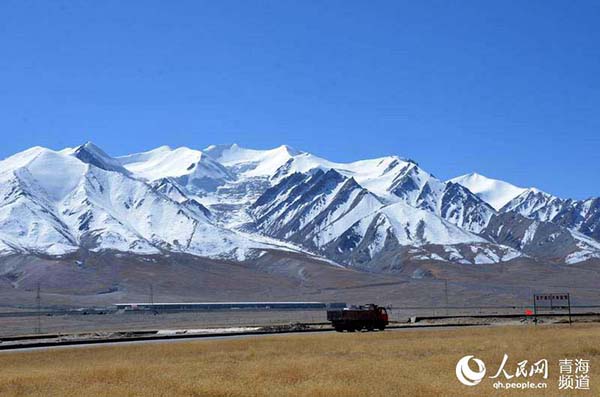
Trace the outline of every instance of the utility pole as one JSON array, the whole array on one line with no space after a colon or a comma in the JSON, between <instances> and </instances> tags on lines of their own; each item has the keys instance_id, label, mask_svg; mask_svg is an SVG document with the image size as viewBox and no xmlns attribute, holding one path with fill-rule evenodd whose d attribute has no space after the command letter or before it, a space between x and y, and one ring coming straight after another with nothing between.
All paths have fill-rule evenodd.
<instances>
[{"instance_id":1,"label":"utility pole","mask_svg":"<svg viewBox=\"0 0 600 397\"><path fill-rule=\"evenodd\" d=\"M567 293L566 296L567 296L568 306L569 324L570 326L572 323L571 312L571 308L570 293Z\"/></svg>"},{"instance_id":2,"label":"utility pole","mask_svg":"<svg viewBox=\"0 0 600 397\"><path fill-rule=\"evenodd\" d=\"M38 281L37 288L36 296L37 316L37 320L36 333L39 334L41 333L41 299L40 288L40 284Z\"/></svg>"},{"instance_id":3,"label":"utility pole","mask_svg":"<svg viewBox=\"0 0 600 397\"><path fill-rule=\"evenodd\" d=\"M150 302L153 306L154 303L154 300L153 285L151 284L149 285L150 289Z\"/></svg>"},{"instance_id":4,"label":"utility pole","mask_svg":"<svg viewBox=\"0 0 600 397\"><path fill-rule=\"evenodd\" d=\"M449 305L448 292L448 283L446 278L444 281L445 299L446 313L447 317L449 315L449 311L448 307Z\"/></svg>"}]
</instances>

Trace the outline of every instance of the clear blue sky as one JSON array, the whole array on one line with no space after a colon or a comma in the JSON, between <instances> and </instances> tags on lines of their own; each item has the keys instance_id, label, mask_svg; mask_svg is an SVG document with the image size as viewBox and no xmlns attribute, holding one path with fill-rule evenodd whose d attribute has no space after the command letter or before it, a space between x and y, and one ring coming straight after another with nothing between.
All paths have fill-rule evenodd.
<instances>
[{"instance_id":1,"label":"clear blue sky","mask_svg":"<svg viewBox=\"0 0 600 397\"><path fill-rule=\"evenodd\" d=\"M212 143L233 143L260 149L285 144L335 160L343 161L394 154L412 158L442 179L473 171L525 186L534 185L557 195L581 198L600 193L600 2L594 1L339 1L198 1L4 1L0 3L0 158L37 144L58 149L92 140L114 156L166 144L201 148Z\"/></svg>"}]
</instances>

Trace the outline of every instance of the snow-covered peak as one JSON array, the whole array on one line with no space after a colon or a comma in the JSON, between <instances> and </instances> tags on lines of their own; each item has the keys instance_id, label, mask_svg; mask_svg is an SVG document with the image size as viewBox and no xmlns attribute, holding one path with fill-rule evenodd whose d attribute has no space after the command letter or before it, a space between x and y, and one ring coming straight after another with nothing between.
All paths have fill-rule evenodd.
<instances>
[{"instance_id":1,"label":"snow-covered peak","mask_svg":"<svg viewBox=\"0 0 600 397\"><path fill-rule=\"evenodd\" d=\"M561 211L563 204L563 200L557 197L536 188L530 188L523 191L523 192L508 202L502 209L502 211L515 211L525 216L535 218L544 221L548 221L554 218L557 213Z\"/></svg>"},{"instance_id":2,"label":"snow-covered peak","mask_svg":"<svg viewBox=\"0 0 600 397\"><path fill-rule=\"evenodd\" d=\"M61 200L74 189L85 174L87 170L87 165L78 159L70 155L64 153L41 147L35 147L10 157L0 162L0 173L2 176L1 181L9 180L14 174L21 180L33 185L45 193L49 199L57 201Z\"/></svg>"},{"instance_id":3,"label":"snow-covered peak","mask_svg":"<svg viewBox=\"0 0 600 397\"><path fill-rule=\"evenodd\" d=\"M208 153L215 159L224 163L229 162L247 161L260 156L266 152L273 153L281 152L286 153L290 156L295 156L304 152L295 149L287 145L282 145L272 149L266 149L262 150L245 148L235 143L231 144L226 144L210 145L202 151Z\"/></svg>"},{"instance_id":4,"label":"snow-covered peak","mask_svg":"<svg viewBox=\"0 0 600 397\"><path fill-rule=\"evenodd\" d=\"M510 201L527 190L527 189L519 187L503 181L490 178L484 176L476 173L471 173L451 179L448 182L457 183L465 187L492 206L494 209L499 210L503 207Z\"/></svg>"},{"instance_id":5,"label":"snow-covered peak","mask_svg":"<svg viewBox=\"0 0 600 397\"><path fill-rule=\"evenodd\" d=\"M524 193L531 194L540 194L547 197L554 197L553 195L537 188L533 187L532 187L525 190Z\"/></svg>"},{"instance_id":6,"label":"snow-covered peak","mask_svg":"<svg viewBox=\"0 0 600 397\"><path fill-rule=\"evenodd\" d=\"M264 150L249 149L243 148L236 144L230 145L212 145L202 151L209 155L221 164L229 168L234 174L244 177L270 177L275 174L278 169L289 161L293 157L303 153L284 145L272 149Z\"/></svg>"},{"instance_id":7,"label":"snow-covered peak","mask_svg":"<svg viewBox=\"0 0 600 397\"><path fill-rule=\"evenodd\" d=\"M13 155L1 161L0 162L0 173L11 171L24 166L30 162L40 154L46 151L51 151L51 150L40 146L36 146L26 150Z\"/></svg>"},{"instance_id":8,"label":"snow-covered peak","mask_svg":"<svg viewBox=\"0 0 600 397\"><path fill-rule=\"evenodd\" d=\"M153 150L141 153L120 157L118 159L120 163L127 169L136 175L151 181L172 177L176 178L186 176L190 176L191 179L207 178L216 179L227 179L232 177L223 166L217 162L204 152L184 147L180 147L176 149L172 149L167 146L162 146Z\"/></svg>"},{"instance_id":9,"label":"snow-covered peak","mask_svg":"<svg viewBox=\"0 0 600 397\"><path fill-rule=\"evenodd\" d=\"M219 159L223 153L223 152L236 149L239 147L238 145L234 143L235 144L224 144L210 145L204 149L203 148L203 152L208 153L215 159Z\"/></svg>"},{"instance_id":10,"label":"snow-covered peak","mask_svg":"<svg viewBox=\"0 0 600 397\"><path fill-rule=\"evenodd\" d=\"M125 165L133 163L137 163L149 160L162 153L170 152L174 149L166 145L164 145L148 151L117 157L118 161L123 165Z\"/></svg>"},{"instance_id":11,"label":"snow-covered peak","mask_svg":"<svg viewBox=\"0 0 600 397\"><path fill-rule=\"evenodd\" d=\"M557 197L550 194L537 188L530 188L524 189L521 193L512 199L507 205L508 207L512 203L522 202L526 200L534 199L541 200L548 200L557 199Z\"/></svg>"},{"instance_id":12,"label":"snow-covered peak","mask_svg":"<svg viewBox=\"0 0 600 397\"><path fill-rule=\"evenodd\" d=\"M395 178L401 173L409 167L417 166L412 162L401 158L397 156L389 156L346 163L335 162L327 160L309 153L302 152L287 161L282 167L278 169L274 176L274 180L277 181L295 172L306 173L312 170L319 169L325 170L332 169L345 176L354 179L362 186L382 197L389 195L389 188L393 183Z\"/></svg>"},{"instance_id":13,"label":"snow-covered peak","mask_svg":"<svg viewBox=\"0 0 600 397\"><path fill-rule=\"evenodd\" d=\"M122 167L119 161L110 156L97 146L90 142L89 142L72 150L72 155L85 163L93 165L104 170L118 172L126 174L129 174L129 171ZM66 152L58 152L62 154Z\"/></svg>"},{"instance_id":14,"label":"snow-covered peak","mask_svg":"<svg viewBox=\"0 0 600 397\"><path fill-rule=\"evenodd\" d=\"M389 189L400 174L404 173L410 168L419 167L413 161L404 159L397 156L388 156L345 163L331 161L307 152L299 151L288 146L284 145L268 150L259 150L243 148L236 144L230 145L212 145L202 150L223 165L239 179L252 178L265 178L270 179L271 183L277 183L283 179L295 173L308 173L320 169L326 171L332 168L345 177L353 178L362 186L381 197L388 196L395 200Z\"/></svg>"}]
</instances>

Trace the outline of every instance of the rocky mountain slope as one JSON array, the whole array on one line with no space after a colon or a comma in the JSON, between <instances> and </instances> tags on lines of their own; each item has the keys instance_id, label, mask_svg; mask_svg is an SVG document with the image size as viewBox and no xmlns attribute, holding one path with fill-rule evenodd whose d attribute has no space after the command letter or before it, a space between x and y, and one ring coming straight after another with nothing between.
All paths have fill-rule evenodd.
<instances>
[{"instance_id":1,"label":"rocky mountain slope","mask_svg":"<svg viewBox=\"0 0 600 397\"><path fill-rule=\"evenodd\" d=\"M520 258L558 263L576 263L600 256L598 199L580 201L559 199L532 189L523 189L474 174L445 182L425 171L414 161L393 156L347 163L337 163L285 146L267 150L246 149L235 145L213 145L202 150L162 147L146 152L114 158L90 143L84 145L59 151L36 147L14 155L0 162L0 255L33 255L55 257L82 251L113 251L143 255L164 255L184 253L201 257L233 259L239 261L258 257L269 250L298 252L304 255L317 256L328 262L373 271L388 271L405 263L430 261L478 264L498 263Z\"/></svg>"},{"instance_id":2,"label":"rocky mountain slope","mask_svg":"<svg viewBox=\"0 0 600 397\"><path fill-rule=\"evenodd\" d=\"M503 212L516 212L524 216L541 221L551 222L580 232L599 241L600 239L600 198L592 198L584 200L562 199L534 188L528 189L505 205L502 209Z\"/></svg>"},{"instance_id":3,"label":"rocky mountain slope","mask_svg":"<svg viewBox=\"0 0 600 397\"><path fill-rule=\"evenodd\" d=\"M0 162L0 249L5 253L28 253L50 255L63 255L79 250L112 250L142 254L161 254L171 252L182 252L211 257L233 257L241 260L256 250L278 246L238 232L222 228L214 224L209 211L193 199L182 194L177 200L160 190L164 185L154 186L134 176L117 161L108 156L91 143L79 147L58 152L43 148L33 148Z\"/></svg>"},{"instance_id":4,"label":"rocky mountain slope","mask_svg":"<svg viewBox=\"0 0 600 397\"><path fill-rule=\"evenodd\" d=\"M490 179L478 174L465 175L451 180L466 187L495 207L501 213L516 213L528 218L543 222L549 222L580 233L600 242L600 198L591 198L583 200L563 199L535 188L519 188L506 182Z\"/></svg>"}]
</instances>

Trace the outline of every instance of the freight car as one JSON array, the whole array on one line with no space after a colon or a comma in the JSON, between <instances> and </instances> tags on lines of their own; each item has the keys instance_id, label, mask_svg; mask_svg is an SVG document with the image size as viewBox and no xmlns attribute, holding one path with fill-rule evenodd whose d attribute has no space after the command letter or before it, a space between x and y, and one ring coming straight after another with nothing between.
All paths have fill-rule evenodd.
<instances>
[{"instance_id":1,"label":"freight car","mask_svg":"<svg viewBox=\"0 0 600 397\"><path fill-rule=\"evenodd\" d=\"M341 332L345 330L349 332L359 331L363 329L370 331L378 329L383 331L388 324L388 315L385 308L372 304L361 306L327 311L327 320L331 322L336 331Z\"/></svg>"}]
</instances>

